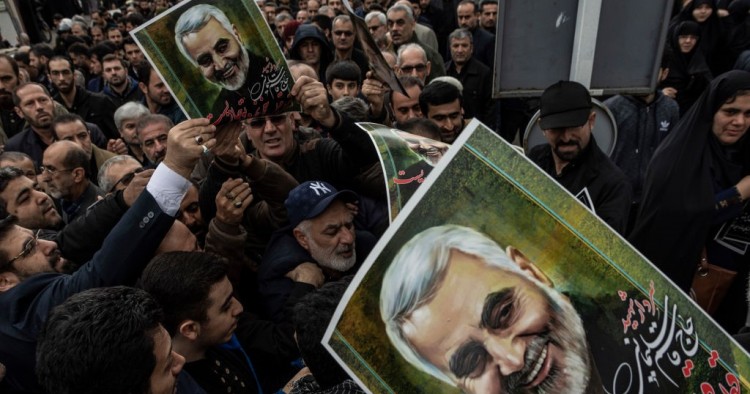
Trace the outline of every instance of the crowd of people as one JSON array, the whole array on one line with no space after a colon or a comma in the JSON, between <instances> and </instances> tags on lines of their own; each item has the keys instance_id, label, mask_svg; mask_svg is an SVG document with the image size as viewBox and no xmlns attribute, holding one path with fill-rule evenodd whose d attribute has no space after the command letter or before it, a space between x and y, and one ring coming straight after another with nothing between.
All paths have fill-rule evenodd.
<instances>
[{"instance_id":1,"label":"crowd of people","mask_svg":"<svg viewBox=\"0 0 750 394\"><path fill-rule=\"evenodd\" d=\"M742 220L746 200L750 197L750 153L745 135L750 123L750 0L695 0L676 3L655 91L644 95L618 95L604 99L620 131L614 152L601 151L592 134L597 119L589 91L579 83L564 80L547 88L539 100L493 99L491 81L494 67L497 29L502 27L498 0L369 0L351 2L405 91L397 92L376 77L341 0L256 0L287 61L295 82L290 92L302 111L271 113L217 126L202 118L189 120L129 32L173 6L166 0L90 0L62 8L49 21L56 31L54 43L20 43L0 59L0 390L9 393L180 393L254 392L321 393L363 392L319 343L350 280L389 225L385 185L376 147L355 121L372 121L451 145L471 119L478 119L512 144L538 107L546 143L529 150L528 157L632 244L688 294L701 259L736 275L723 300L717 300L710 313L730 334L745 327L748 262L741 244L721 238L735 221ZM210 29L219 40L208 43L215 53L199 62L188 49L182 55L214 73L229 74L236 64L226 48L242 48L242 40L209 5L177 42L183 44Z\"/></svg>"}]
</instances>

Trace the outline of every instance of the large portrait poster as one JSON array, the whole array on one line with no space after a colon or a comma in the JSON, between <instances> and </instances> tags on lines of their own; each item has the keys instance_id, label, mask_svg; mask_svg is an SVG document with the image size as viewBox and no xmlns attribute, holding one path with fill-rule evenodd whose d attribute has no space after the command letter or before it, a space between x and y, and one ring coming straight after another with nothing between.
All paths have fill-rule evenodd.
<instances>
[{"instance_id":1,"label":"large portrait poster","mask_svg":"<svg viewBox=\"0 0 750 394\"><path fill-rule=\"evenodd\" d=\"M205 117L217 125L247 118L285 112L296 108L290 94L294 81L289 71L284 57L266 21L255 2L251 0L191 0L182 2L154 18L131 33L150 62L165 82L183 110L190 118Z\"/></svg>"},{"instance_id":2,"label":"large portrait poster","mask_svg":"<svg viewBox=\"0 0 750 394\"><path fill-rule=\"evenodd\" d=\"M323 340L329 350L360 385L375 393L493 392L576 393L737 393L749 389L750 364L747 353L677 288L616 233L522 155L477 121L473 121L417 190L370 255L346 293Z\"/></svg>"}]
</instances>

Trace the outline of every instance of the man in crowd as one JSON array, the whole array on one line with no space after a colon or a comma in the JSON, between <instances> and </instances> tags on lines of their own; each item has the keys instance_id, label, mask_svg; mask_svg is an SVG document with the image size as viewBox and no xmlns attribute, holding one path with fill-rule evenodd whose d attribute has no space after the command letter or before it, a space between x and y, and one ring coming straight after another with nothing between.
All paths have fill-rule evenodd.
<instances>
[{"instance_id":1,"label":"man in crowd","mask_svg":"<svg viewBox=\"0 0 750 394\"><path fill-rule=\"evenodd\" d=\"M197 135L202 135L209 149L216 144L212 137L215 129L206 119L193 119L174 128L170 134L170 154L162 165L154 173L145 190L129 209L107 237L100 251L80 269L69 275L52 273L52 266L61 263L56 243L39 239L29 230L13 224L12 216L0 221L0 302L1 310L17 310L18 314L0 314L0 361L7 367L7 374L0 387L4 391L39 391L35 375L35 352L39 331L53 308L61 304L70 296L90 288L133 284L172 224L180 200L189 183L187 178L204 149L194 141ZM34 304L23 301L31 298L35 299ZM92 382L85 379L84 386ZM166 365L162 371L167 374ZM118 359L123 355L115 354Z\"/></svg>"},{"instance_id":2,"label":"man in crowd","mask_svg":"<svg viewBox=\"0 0 750 394\"><path fill-rule=\"evenodd\" d=\"M392 44L389 36L388 35L387 17L383 12L377 11L371 11L365 17L365 22L371 35L381 51L388 51L393 52Z\"/></svg>"},{"instance_id":3,"label":"man in crowd","mask_svg":"<svg viewBox=\"0 0 750 394\"><path fill-rule=\"evenodd\" d=\"M400 76L409 75L419 78L423 84L427 84L432 68L432 64L428 59L425 50L418 44L407 44L400 47L398 51L397 62L398 73Z\"/></svg>"},{"instance_id":4,"label":"man in crowd","mask_svg":"<svg viewBox=\"0 0 750 394\"><path fill-rule=\"evenodd\" d=\"M67 58L56 56L49 60L49 77L58 92L54 97L56 101L63 105L68 111L80 115L86 122L90 122L100 127L108 139L113 139L119 137L112 116L117 107L105 94L90 92L75 85L73 74L73 67L71 61Z\"/></svg>"},{"instance_id":5,"label":"man in crowd","mask_svg":"<svg viewBox=\"0 0 750 394\"><path fill-rule=\"evenodd\" d=\"M158 164L166 157L167 147L168 131L173 127L173 123L166 116L157 114L152 114L141 117L136 125L136 136L140 142L143 153L150 163Z\"/></svg>"},{"instance_id":6,"label":"man in crowd","mask_svg":"<svg viewBox=\"0 0 750 394\"><path fill-rule=\"evenodd\" d=\"M48 73L47 66L50 59L54 56L54 52L53 48L46 44L40 43L32 46L29 52L29 65L37 71L37 79L30 82L37 82L45 86L51 93L55 93L54 88L48 77Z\"/></svg>"},{"instance_id":7,"label":"man in crowd","mask_svg":"<svg viewBox=\"0 0 750 394\"><path fill-rule=\"evenodd\" d=\"M62 218L56 209L52 198L41 190L35 179L31 179L24 175L20 168L13 166L1 166L0 171L0 217L11 215L17 218L17 225L30 229L58 229L63 223Z\"/></svg>"},{"instance_id":8,"label":"man in crowd","mask_svg":"<svg viewBox=\"0 0 750 394\"><path fill-rule=\"evenodd\" d=\"M114 27L110 27L107 31L107 39L113 43L119 48L121 47L123 41L123 37L122 33L118 27L112 26Z\"/></svg>"},{"instance_id":9,"label":"man in crowd","mask_svg":"<svg viewBox=\"0 0 750 394\"><path fill-rule=\"evenodd\" d=\"M113 54L109 54L104 57L102 63L102 75L106 83L102 93L107 96L115 103L115 107L119 109L124 103L133 101L140 102L143 100L143 93L139 88L138 81L128 75L127 71L128 67L127 63L122 59Z\"/></svg>"},{"instance_id":10,"label":"man in crowd","mask_svg":"<svg viewBox=\"0 0 750 394\"><path fill-rule=\"evenodd\" d=\"M314 25L310 24L306 24L298 27L289 53L289 57L294 60L299 60L312 67L320 78L320 82L325 83L325 71L333 59L333 54L324 33Z\"/></svg>"},{"instance_id":11,"label":"man in crowd","mask_svg":"<svg viewBox=\"0 0 750 394\"><path fill-rule=\"evenodd\" d=\"M384 104L384 96L387 96L388 101L393 118L394 123L403 123L412 118L424 118L419 102L419 97L422 91L423 85L422 81L418 78L413 76L402 76L398 79L408 95L408 96L396 91L386 90L381 82L373 79L364 80L362 92L370 103L370 115L373 122L386 122L390 125L390 119L386 120L387 115L383 108Z\"/></svg>"},{"instance_id":12,"label":"man in crowd","mask_svg":"<svg viewBox=\"0 0 750 394\"><path fill-rule=\"evenodd\" d=\"M92 144L91 137L91 133L86 124L81 117L75 114L63 114L54 117L52 125L53 132L57 141L70 141L75 143L83 149L89 159L87 170L87 174L90 181L98 185L97 176L99 169L104 162L116 154L102 149Z\"/></svg>"},{"instance_id":13,"label":"man in crowd","mask_svg":"<svg viewBox=\"0 0 750 394\"><path fill-rule=\"evenodd\" d=\"M89 158L81 147L70 141L59 141L52 144L45 150L42 169L39 180L43 183L45 191L60 204L63 220L66 224L85 212L88 207L104 194L89 178Z\"/></svg>"},{"instance_id":14,"label":"man in crowd","mask_svg":"<svg viewBox=\"0 0 750 394\"><path fill-rule=\"evenodd\" d=\"M591 98L587 89L579 83L570 81L560 81L547 88L541 96L539 125L548 143L534 147L528 154L529 158L585 204L591 210L618 232L625 232L631 201L631 188L628 179L616 165L599 148L591 132L596 120L596 114L593 110Z\"/></svg>"},{"instance_id":15,"label":"man in crowd","mask_svg":"<svg viewBox=\"0 0 750 394\"><path fill-rule=\"evenodd\" d=\"M425 52L427 58L431 64L430 70L426 79L431 80L436 77L445 75L444 63L440 54L434 50L427 48L419 41L414 33L415 24L416 24L411 7L401 4L396 4L389 9L387 15L389 29L394 48L397 50L403 45L411 43L419 44Z\"/></svg>"},{"instance_id":16,"label":"man in crowd","mask_svg":"<svg viewBox=\"0 0 750 394\"><path fill-rule=\"evenodd\" d=\"M479 27L479 9L476 3L472 0L463 0L458 4L457 9L458 24L460 28L464 28L470 31L473 39L472 43L475 57L482 63L489 68L493 67L494 61L494 47L495 39L494 35Z\"/></svg>"},{"instance_id":17,"label":"man in crowd","mask_svg":"<svg viewBox=\"0 0 750 394\"><path fill-rule=\"evenodd\" d=\"M175 351L185 357L184 373L194 380L208 393L242 392L253 391L274 392L281 388L296 371L291 368L291 361L296 358L297 350L289 327L278 327L271 323L243 317L243 306L234 295L234 290L229 278L229 265L227 261L212 254L200 252L170 252L155 257L145 269L141 278L141 287L152 295L164 309L164 326L171 337Z\"/></svg>"},{"instance_id":18,"label":"man in crowd","mask_svg":"<svg viewBox=\"0 0 750 394\"><path fill-rule=\"evenodd\" d=\"M368 60L363 51L355 47L354 43L356 39L355 30L352 21L348 15L339 15L333 19L332 25L333 43L335 50L335 61L350 60L357 64L361 72L360 80L364 77L369 69L369 65ZM332 81L326 80L330 83Z\"/></svg>"},{"instance_id":19,"label":"man in crowd","mask_svg":"<svg viewBox=\"0 0 750 394\"><path fill-rule=\"evenodd\" d=\"M47 89L40 83L26 83L17 87L13 94L13 101L17 115L26 120L26 125L22 131L9 139L4 150L22 152L30 156L38 166L42 162L43 151L55 140L51 125L54 114L54 102Z\"/></svg>"},{"instance_id":20,"label":"man in crowd","mask_svg":"<svg viewBox=\"0 0 750 394\"><path fill-rule=\"evenodd\" d=\"M492 80L492 73L490 69L476 59L473 54L472 34L466 29L460 28L451 33L449 37L451 60L446 63L447 75L455 78L460 81L463 87L462 98L466 118L476 118L492 128L495 123L495 115L492 111L493 106L492 93L492 86L488 81Z\"/></svg>"},{"instance_id":21,"label":"man in crowd","mask_svg":"<svg viewBox=\"0 0 750 394\"><path fill-rule=\"evenodd\" d=\"M122 286L115 287L91 289L74 295L53 311L41 331L39 338L39 359L37 365L37 374L42 387L49 392L90 394L98 393L127 394L136 393L169 394L177 390L177 379L186 359L173 349L169 335L162 325L163 313L157 301L143 290Z\"/></svg>"},{"instance_id":22,"label":"man in crowd","mask_svg":"<svg viewBox=\"0 0 750 394\"><path fill-rule=\"evenodd\" d=\"M172 96L163 80L152 68L148 62L142 62L138 71L139 79L139 87L143 93L144 103L152 114L160 114L168 117L175 125L187 119L186 117Z\"/></svg>"},{"instance_id":23,"label":"man in crowd","mask_svg":"<svg viewBox=\"0 0 750 394\"><path fill-rule=\"evenodd\" d=\"M479 21L481 28L492 34L496 34L496 30L498 15L498 0L481 0L479 4L480 12Z\"/></svg>"},{"instance_id":24,"label":"man in crowd","mask_svg":"<svg viewBox=\"0 0 750 394\"><path fill-rule=\"evenodd\" d=\"M36 172L36 167L32 159L26 153L11 151L0 153L0 168L9 167L15 167L22 170L25 176L35 182L37 177Z\"/></svg>"},{"instance_id":25,"label":"man in crowd","mask_svg":"<svg viewBox=\"0 0 750 394\"><path fill-rule=\"evenodd\" d=\"M312 263L318 266L330 280L336 280L352 272L362 261L374 244L375 239L373 235L367 232L354 230L354 214L347 205L355 202L358 198L357 194L348 190L337 191L332 185L322 181L308 181L301 184L291 191L285 203L290 225L278 231L270 241L258 274L259 289L265 300L266 313L273 321L280 321L290 316L282 307L286 304L294 305L288 297L298 297L322 285L322 280L315 285L310 285L311 281L293 278L300 273L293 271L298 267L308 269L302 263Z\"/></svg>"},{"instance_id":26,"label":"man in crowd","mask_svg":"<svg viewBox=\"0 0 750 394\"><path fill-rule=\"evenodd\" d=\"M457 87L449 83L440 81L435 81L425 87L419 97L419 104L422 112L426 118L431 120L440 127L441 142L452 144L466 125L464 118L464 111L462 105L462 98L460 92Z\"/></svg>"},{"instance_id":27,"label":"man in crowd","mask_svg":"<svg viewBox=\"0 0 750 394\"><path fill-rule=\"evenodd\" d=\"M13 93L19 83L19 67L16 61L10 56L3 54L0 57L0 145L3 145L8 139L21 132L25 124L24 119L14 111Z\"/></svg>"},{"instance_id":28,"label":"man in crowd","mask_svg":"<svg viewBox=\"0 0 750 394\"><path fill-rule=\"evenodd\" d=\"M120 134L121 139L126 145L128 155L133 157L145 167L150 164L141 147L141 143L138 137L137 130L137 126L139 119L150 114L150 110L142 104L134 102L128 102L118 108L114 115L114 120Z\"/></svg>"},{"instance_id":29,"label":"man in crowd","mask_svg":"<svg viewBox=\"0 0 750 394\"><path fill-rule=\"evenodd\" d=\"M143 170L141 163L131 156L127 155L117 155L105 161L99 169L97 176L98 184L101 190L109 194L124 189L128 186L138 172Z\"/></svg>"}]
</instances>

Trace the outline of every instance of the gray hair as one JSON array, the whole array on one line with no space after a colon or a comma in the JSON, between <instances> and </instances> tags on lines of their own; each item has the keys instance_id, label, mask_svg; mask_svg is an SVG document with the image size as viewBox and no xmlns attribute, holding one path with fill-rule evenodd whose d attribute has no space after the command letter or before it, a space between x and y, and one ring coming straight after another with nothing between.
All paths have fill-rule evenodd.
<instances>
[{"instance_id":1,"label":"gray hair","mask_svg":"<svg viewBox=\"0 0 750 394\"><path fill-rule=\"evenodd\" d=\"M295 19L287 12L280 12L275 18L275 23L277 23L277 24L286 20L290 20Z\"/></svg>"},{"instance_id":2,"label":"gray hair","mask_svg":"<svg viewBox=\"0 0 750 394\"><path fill-rule=\"evenodd\" d=\"M408 18L410 22L414 22L414 16L412 8L403 4L397 4L389 8L387 12L390 13L393 11L405 11Z\"/></svg>"},{"instance_id":3,"label":"gray hair","mask_svg":"<svg viewBox=\"0 0 750 394\"><path fill-rule=\"evenodd\" d=\"M331 104L331 106L340 112L348 115L356 122L362 122L367 121L369 106L360 98L348 96L345 96L338 99Z\"/></svg>"},{"instance_id":4,"label":"gray hair","mask_svg":"<svg viewBox=\"0 0 750 394\"><path fill-rule=\"evenodd\" d=\"M369 23L372 19L377 18L381 25L387 25L387 18L385 14L379 11L373 11L368 13L365 17L365 23Z\"/></svg>"},{"instance_id":5,"label":"gray hair","mask_svg":"<svg viewBox=\"0 0 750 394\"><path fill-rule=\"evenodd\" d=\"M335 17L332 21L332 26L338 21L342 21L352 23L352 21L350 17L347 15L343 14Z\"/></svg>"},{"instance_id":6,"label":"gray hair","mask_svg":"<svg viewBox=\"0 0 750 394\"><path fill-rule=\"evenodd\" d=\"M409 50L413 50L418 51L421 55L425 63L429 61L426 53L423 47L416 43L409 43L399 47L397 55L397 65L401 67L402 61L402 55L405 51Z\"/></svg>"},{"instance_id":7,"label":"gray hair","mask_svg":"<svg viewBox=\"0 0 750 394\"><path fill-rule=\"evenodd\" d=\"M123 124L125 120L130 119L137 119L150 114L149 109L140 103L131 101L124 104L117 109L114 114L114 121L118 130L121 130Z\"/></svg>"},{"instance_id":8,"label":"gray hair","mask_svg":"<svg viewBox=\"0 0 750 394\"><path fill-rule=\"evenodd\" d=\"M448 38L448 42L450 45L451 40L456 39L463 39L468 38L471 44L472 41L473 43L473 38L472 34L468 29L464 28L459 28L450 33L450 34Z\"/></svg>"},{"instance_id":9,"label":"gray hair","mask_svg":"<svg viewBox=\"0 0 750 394\"><path fill-rule=\"evenodd\" d=\"M192 7L183 13L179 18L175 27L175 41L180 52L186 58L196 67L197 63L187 51L184 45L183 40L184 36L195 32L201 29L213 18L218 22L230 33L234 30L233 24L230 22L225 13L215 6L208 4L200 4Z\"/></svg>"},{"instance_id":10,"label":"gray hair","mask_svg":"<svg viewBox=\"0 0 750 394\"><path fill-rule=\"evenodd\" d=\"M404 359L417 368L455 387L455 384L448 376L417 353L412 347L401 327L414 311L426 303L435 293L445 275L452 252L457 251L480 258L490 267L494 267L523 276L522 270L506 254L498 244L487 236L471 228L455 225L444 225L427 229L416 235L402 247L385 273L380 294L380 313L385 326L387 335L390 341Z\"/></svg>"},{"instance_id":11,"label":"gray hair","mask_svg":"<svg viewBox=\"0 0 750 394\"><path fill-rule=\"evenodd\" d=\"M106 160L101 166L98 171L97 178L100 189L106 192L110 190L114 186L118 179L111 179L109 175L109 171L114 165L118 165L130 161L132 161L140 166L140 163L136 159L131 156L127 155L117 155Z\"/></svg>"}]
</instances>

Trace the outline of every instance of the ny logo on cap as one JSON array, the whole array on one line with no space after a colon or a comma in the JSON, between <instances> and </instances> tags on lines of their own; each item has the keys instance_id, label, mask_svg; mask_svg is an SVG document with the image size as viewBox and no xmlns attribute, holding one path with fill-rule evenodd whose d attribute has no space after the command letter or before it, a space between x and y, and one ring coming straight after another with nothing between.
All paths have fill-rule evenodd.
<instances>
[{"instance_id":1,"label":"ny logo on cap","mask_svg":"<svg viewBox=\"0 0 750 394\"><path fill-rule=\"evenodd\" d=\"M327 194L331 192L331 190L325 185L320 182L311 182L309 186L316 194L318 196L322 195L319 193Z\"/></svg>"}]
</instances>

